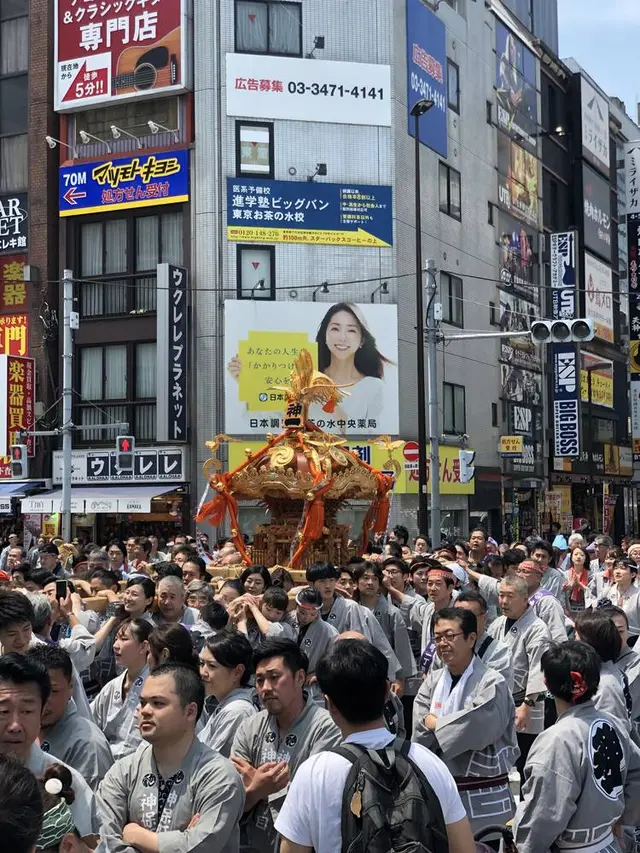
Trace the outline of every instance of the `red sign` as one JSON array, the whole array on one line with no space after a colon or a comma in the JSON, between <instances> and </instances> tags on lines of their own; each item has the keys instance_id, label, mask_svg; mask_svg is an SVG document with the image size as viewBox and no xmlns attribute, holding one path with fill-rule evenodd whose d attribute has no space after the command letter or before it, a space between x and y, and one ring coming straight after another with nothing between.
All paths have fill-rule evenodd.
<instances>
[{"instance_id":1,"label":"red sign","mask_svg":"<svg viewBox=\"0 0 640 853\"><path fill-rule=\"evenodd\" d=\"M13 314L9 315L0 315L0 355L27 356L29 347L29 322L28 315L24 314Z\"/></svg>"},{"instance_id":2,"label":"red sign","mask_svg":"<svg viewBox=\"0 0 640 853\"><path fill-rule=\"evenodd\" d=\"M12 444L27 444L29 457L33 457L35 453L35 440L33 436L20 440L17 432L25 430L33 431L35 427L35 359L10 356L0 356L0 401L4 401L0 407L0 454L7 454ZM11 475L10 458L4 455L0 457L0 479L9 479Z\"/></svg>"},{"instance_id":3,"label":"red sign","mask_svg":"<svg viewBox=\"0 0 640 853\"><path fill-rule=\"evenodd\" d=\"M27 285L24 279L24 267L27 262L27 255L8 255L0 257L0 313L27 310Z\"/></svg>"},{"instance_id":4,"label":"red sign","mask_svg":"<svg viewBox=\"0 0 640 853\"><path fill-rule=\"evenodd\" d=\"M418 462L419 458L419 446L417 442L409 441L405 443L403 451L404 458L409 462Z\"/></svg>"},{"instance_id":5,"label":"red sign","mask_svg":"<svg viewBox=\"0 0 640 853\"><path fill-rule=\"evenodd\" d=\"M131 100L137 97L184 89L187 83L187 46L186 0L55 0L56 14L55 57L55 107L56 111L75 110L114 100Z\"/></svg>"}]
</instances>

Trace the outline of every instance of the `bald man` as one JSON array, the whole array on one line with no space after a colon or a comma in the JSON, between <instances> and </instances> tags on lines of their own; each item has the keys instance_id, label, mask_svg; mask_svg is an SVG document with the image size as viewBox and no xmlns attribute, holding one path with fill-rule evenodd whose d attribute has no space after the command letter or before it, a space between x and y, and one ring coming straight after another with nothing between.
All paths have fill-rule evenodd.
<instances>
[{"instance_id":1,"label":"bald man","mask_svg":"<svg viewBox=\"0 0 640 853\"><path fill-rule=\"evenodd\" d=\"M159 613L155 617L156 624L178 623L188 626L194 625L199 619L199 610L185 605L185 592L183 581L178 577L169 574L160 581L157 588Z\"/></svg>"},{"instance_id":2,"label":"bald man","mask_svg":"<svg viewBox=\"0 0 640 853\"><path fill-rule=\"evenodd\" d=\"M384 709L384 717L386 726L391 733L402 740L406 740L406 733L404 709L403 705L399 697L391 690L389 699ZM344 639L350 639L363 640L366 642L370 642L367 637L361 633L354 631L347 631L340 634L335 638L334 643Z\"/></svg>"}]
</instances>

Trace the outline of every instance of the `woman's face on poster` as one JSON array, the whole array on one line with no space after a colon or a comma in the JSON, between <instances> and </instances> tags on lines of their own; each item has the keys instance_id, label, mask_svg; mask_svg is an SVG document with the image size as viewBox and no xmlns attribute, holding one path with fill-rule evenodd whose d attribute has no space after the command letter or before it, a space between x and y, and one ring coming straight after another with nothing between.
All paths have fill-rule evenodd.
<instances>
[{"instance_id":1,"label":"woman's face on poster","mask_svg":"<svg viewBox=\"0 0 640 853\"><path fill-rule=\"evenodd\" d=\"M362 335L359 323L349 311L339 311L333 315L328 325L326 335L326 343L332 357L340 360L353 359L362 342Z\"/></svg>"}]
</instances>

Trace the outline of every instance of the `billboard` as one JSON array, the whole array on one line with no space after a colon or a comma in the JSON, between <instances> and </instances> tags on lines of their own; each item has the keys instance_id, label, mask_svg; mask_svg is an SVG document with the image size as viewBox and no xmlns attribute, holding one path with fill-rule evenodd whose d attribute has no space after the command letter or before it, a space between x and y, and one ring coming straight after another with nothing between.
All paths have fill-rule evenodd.
<instances>
[{"instance_id":1,"label":"billboard","mask_svg":"<svg viewBox=\"0 0 640 853\"><path fill-rule=\"evenodd\" d=\"M612 281L612 269L585 251L585 316L595 320L595 336L610 343L614 343L614 319Z\"/></svg>"},{"instance_id":2,"label":"billboard","mask_svg":"<svg viewBox=\"0 0 640 853\"><path fill-rule=\"evenodd\" d=\"M611 261L611 200L609 183L588 166L583 163L584 227L584 236L585 248L591 249L607 261Z\"/></svg>"},{"instance_id":3,"label":"billboard","mask_svg":"<svg viewBox=\"0 0 640 853\"><path fill-rule=\"evenodd\" d=\"M185 202L189 200L189 152L186 148L166 152L147 154L136 154L104 161L79 164L61 167L59 171L59 210L62 217Z\"/></svg>"},{"instance_id":4,"label":"billboard","mask_svg":"<svg viewBox=\"0 0 640 853\"><path fill-rule=\"evenodd\" d=\"M188 352L188 271L184 268L165 263L157 266L157 374L156 378L157 398L157 441L186 442L188 438Z\"/></svg>"},{"instance_id":5,"label":"billboard","mask_svg":"<svg viewBox=\"0 0 640 853\"><path fill-rule=\"evenodd\" d=\"M244 53L226 53L226 115L252 118L379 126L391 126L391 85L390 66L386 65L273 56Z\"/></svg>"},{"instance_id":6,"label":"billboard","mask_svg":"<svg viewBox=\"0 0 640 853\"><path fill-rule=\"evenodd\" d=\"M526 406L540 406L542 402L542 396L541 375L524 369L503 363L501 367L501 397L512 402L521 403Z\"/></svg>"},{"instance_id":7,"label":"billboard","mask_svg":"<svg viewBox=\"0 0 640 853\"><path fill-rule=\"evenodd\" d=\"M518 138L533 154L537 150L536 135L538 128L538 116L536 82L536 57L500 20L495 19L496 35L496 76L495 83L497 95L497 126L513 138Z\"/></svg>"},{"instance_id":8,"label":"billboard","mask_svg":"<svg viewBox=\"0 0 640 853\"><path fill-rule=\"evenodd\" d=\"M260 435L283 428L285 401L283 392L270 390L271 386L288 384L297 354L304 348L309 350L317 367L339 384L349 384L345 391L348 395L333 412L316 405L310 406L309 419L328 432L349 435L399 434L399 409L397 306L393 305L301 302L271 302L248 300L226 300L225 305L225 432L238 435Z\"/></svg>"},{"instance_id":9,"label":"billboard","mask_svg":"<svg viewBox=\"0 0 640 853\"><path fill-rule=\"evenodd\" d=\"M501 332L528 332L532 321L538 314L533 305L505 291L500 291L500 313L499 324ZM540 370L540 347L533 344L530 337L501 338L501 360L513 366L536 370Z\"/></svg>"},{"instance_id":10,"label":"billboard","mask_svg":"<svg viewBox=\"0 0 640 853\"><path fill-rule=\"evenodd\" d=\"M567 457L580 457L580 406L578 382L578 358L575 344L554 344L552 351L553 369L553 414L554 436L554 456L558 458Z\"/></svg>"},{"instance_id":11,"label":"billboard","mask_svg":"<svg viewBox=\"0 0 640 853\"><path fill-rule=\"evenodd\" d=\"M639 172L640 160L640 141L636 140L628 143L625 150L627 236L629 303L630 356L631 381L630 386L632 447L634 462L640 462L640 293L638 274L638 263L640 251L640 176Z\"/></svg>"},{"instance_id":12,"label":"billboard","mask_svg":"<svg viewBox=\"0 0 640 853\"><path fill-rule=\"evenodd\" d=\"M28 355L29 342L29 318L27 314L13 314L9 315L0 315L0 354L4 355L21 356L23 357Z\"/></svg>"},{"instance_id":13,"label":"billboard","mask_svg":"<svg viewBox=\"0 0 640 853\"><path fill-rule=\"evenodd\" d=\"M176 483L183 482L189 478L189 472L187 448L179 446L159 446L151 448L136 448L134 452L134 471L123 473L117 466L116 451L106 448L94 451L74 450L72 456L72 466L71 483L93 485L125 483ZM52 473L53 483L59 485L63 482L64 463L62 451L53 451ZM159 494L163 491L160 487Z\"/></svg>"},{"instance_id":14,"label":"billboard","mask_svg":"<svg viewBox=\"0 0 640 853\"><path fill-rule=\"evenodd\" d=\"M190 37L187 14L190 0L127 0L123 2L88 2L84 0L55 0L54 67L54 109L59 112L83 109L116 101L128 101L141 97L152 97L185 89L189 79L188 46Z\"/></svg>"},{"instance_id":15,"label":"billboard","mask_svg":"<svg viewBox=\"0 0 640 853\"><path fill-rule=\"evenodd\" d=\"M392 206L392 188L387 186L279 181L253 178L249 179L227 178L227 236L229 241L339 245L366 247L390 247L393 241Z\"/></svg>"},{"instance_id":16,"label":"billboard","mask_svg":"<svg viewBox=\"0 0 640 853\"><path fill-rule=\"evenodd\" d=\"M522 220L533 227L537 227L539 214L538 183L538 163L537 158L503 134L498 133L498 194L499 204L512 215Z\"/></svg>"},{"instance_id":17,"label":"billboard","mask_svg":"<svg viewBox=\"0 0 640 853\"><path fill-rule=\"evenodd\" d=\"M588 386L588 372L584 368L597 364L603 366L599 369L591 371L591 401L593 405L614 409L614 370L612 361L582 350L581 357L581 399L583 403L588 403L589 399Z\"/></svg>"},{"instance_id":18,"label":"billboard","mask_svg":"<svg viewBox=\"0 0 640 853\"><path fill-rule=\"evenodd\" d=\"M35 424L35 361L31 358L18 357L11 355L0 355L0 419L0 459L8 453L10 445L18 443L27 443L29 457L35 455L35 440L32 435L24 441L18 442L16 432L22 430L34 430Z\"/></svg>"},{"instance_id":19,"label":"billboard","mask_svg":"<svg viewBox=\"0 0 640 853\"><path fill-rule=\"evenodd\" d=\"M500 282L502 287L512 290L516 294L534 302L538 302L537 276L537 265L538 235L536 230L501 211L498 213Z\"/></svg>"},{"instance_id":20,"label":"billboard","mask_svg":"<svg viewBox=\"0 0 640 853\"><path fill-rule=\"evenodd\" d=\"M412 441L405 442L393 452L391 458L401 466L400 472L388 468L389 452L381 448L365 442L349 441L344 447L358 455L362 461L396 477L393 492L397 494L418 494L418 477L417 462L407 461L417 453L417 443ZM439 446L439 467L440 493L446 495L467 495L475 493L475 478L466 484L460 481L459 448ZM228 448L228 466L229 470L237 467L246 461L245 449L256 451L265 445L263 441L246 441L241 443L229 443ZM427 462L427 489L430 482L430 461L428 457ZM429 453L429 444L426 451Z\"/></svg>"},{"instance_id":21,"label":"billboard","mask_svg":"<svg viewBox=\"0 0 640 853\"><path fill-rule=\"evenodd\" d=\"M447 134L448 112L446 26L438 17L419 0L406 0L407 74L407 103L408 131L410 136L414 136L415 118L409 113L416 102L423 99L432 100L434 105L419 121L420 142L442 156L447 158Z\"/></svg>"},{"instance_id":22,"label":"billboard","mask_svg":"<svg viewBox=\"0 0 640 853\"><path fill-rule=\"evenodd\" d=\"M582 144L583 157L608 177L610 170L609 108L607 99L602 95L589 83L585 77L580 76L581 94Z\"/></svg>"},{"instance_id":23,"label":"billboard","mask_svg":"<svg viewBox=\"0 0 640 853\"><path fill-rule=\"evenodd\" d=\"M28 301L27 284L24 279L24 268L27 261L27 255L7 255L0 258L0 313L18 311L26 311Z\"/></svg>"},{"instance_id":24,"label":"billboard","mask_svg":"<svg viewBox=\"0 0 640 853\"><path fill-rule=\"evenodd\" d=\"M26 192L17 194L0 196L0 253L14 253L21 250L26 252L28 248L28 196Z\"/></svg>"},{"instance_id":25,"label":"billboard","mask_svg":"<svg viewBox=\"0 0 640 853\"><path fill-rule=\"evenodd\" d=\"M576 231L558 232L550 235L550 263L552 302L552 319L574 319L576 315L577 269L577 258L578 236Z\"/></svg>"}]
</instances>

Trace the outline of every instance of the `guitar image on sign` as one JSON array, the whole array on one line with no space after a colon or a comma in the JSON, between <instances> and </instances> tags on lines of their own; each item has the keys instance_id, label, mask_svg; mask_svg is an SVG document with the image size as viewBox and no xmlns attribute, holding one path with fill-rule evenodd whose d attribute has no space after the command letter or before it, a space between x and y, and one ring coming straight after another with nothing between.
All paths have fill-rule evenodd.
<instances>
[{"instance_id":1,"label":"guitar image on sign","mask_svg":"<svg viewBox=\"0 0 640 853\"><path fill-rule=\"evenodd\" d=\"M112 94L125 94L163 88L174 85L178 82L179 75L178 58L181 48L181 29L177 28L156 43L143 47L133 47L125 49L119 57L115 75L112 81Z\"/></svg>"}]
</instances>

